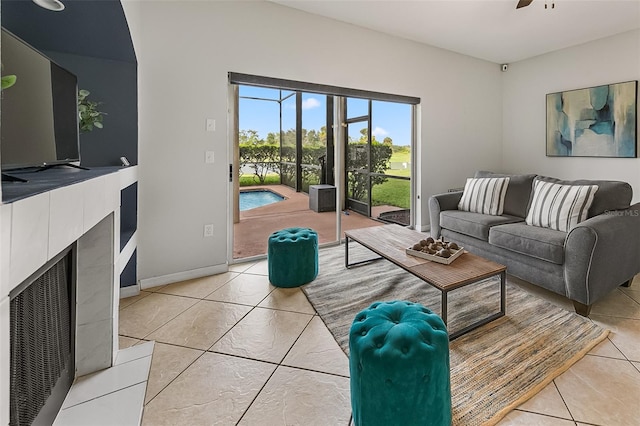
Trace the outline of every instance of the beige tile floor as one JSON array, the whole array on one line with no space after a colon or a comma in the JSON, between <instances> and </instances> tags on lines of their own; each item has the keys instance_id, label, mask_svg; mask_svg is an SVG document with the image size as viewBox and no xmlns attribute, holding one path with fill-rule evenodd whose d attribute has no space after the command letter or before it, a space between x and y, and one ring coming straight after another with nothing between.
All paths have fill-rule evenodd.
<instances>
[{"instance_id":1,"label":"beige tile floor","mask_svg":"<svg viewBox=\"0 0 640 426\"><path fill-rule=\"evenodd\" d=\"M147 388L142 425L349 425L350 405L348 360L300 289L277 289L268 282L266 261L234 265L229 273L153 288L137 296L120 300L120 346L127 347L149 340L156 340ZM620 288L593 308L591 319L612 331L607 339L538 394L504 418L499 425L598 425L607 426L640 425L640 275L630 288ZM566 309L573 309L569 301L511 277L512 282Z\"/></svg>"}]
</instances>

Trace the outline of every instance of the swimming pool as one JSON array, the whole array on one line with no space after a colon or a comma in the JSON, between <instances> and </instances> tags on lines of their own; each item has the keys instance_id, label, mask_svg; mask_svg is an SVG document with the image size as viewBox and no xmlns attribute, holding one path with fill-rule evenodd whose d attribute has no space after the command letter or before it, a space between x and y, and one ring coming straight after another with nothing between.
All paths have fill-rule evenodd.
<instances>
[{"instance_id":1,"label":"swimming pool","mask_svg":"<svg viewBox=\"0 0 640 426\"><path fill-rule=\"evenodd\" d=\"M240 211L244 211L255 208L278 202L284 200L284 197L280 196L280 195L268 190L254 190L250 191L241 191L239 199Z\"/></svg>"}]
</instances>

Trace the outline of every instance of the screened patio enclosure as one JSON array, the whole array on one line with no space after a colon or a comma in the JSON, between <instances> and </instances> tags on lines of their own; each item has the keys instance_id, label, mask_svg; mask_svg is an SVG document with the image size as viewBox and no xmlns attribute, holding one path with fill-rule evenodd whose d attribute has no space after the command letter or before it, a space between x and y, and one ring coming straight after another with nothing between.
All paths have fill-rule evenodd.
<instances>
[{"instance_id":1,"label":"screened patio enclosure","mask_svg":"<svg viewBox=\"0 0 640 426\"><path fill-rule=\"evenodd\" d=\"M231 169L231 176L238 176L237 192L242 186L284 185L298 192L309 194L310 186L325 184L334 187L338 198L336 208L346 213L355 212L371 218L408 225L413 225L412 208L414 188L411 180L413 159L415 105L419 102L417 98L241 74L230 73L230 82L235 93L237 133L235 159ZM234 214L234 223L239 223L239 215ZM253 114L252 120L244 119ZM314 187L312 198L318 189Z\"/></svg>"},{"instance_id":2,"label":"screened patio enclosure","mask_svg":"<svg viewBox=\"0 0 640 426\"><path fill-rule=\"evenodd\" d=\"M334 185L333 101L333 96L310 94L301 92L244 86L239 86L239 103L241 112L252 109L269 121L262 132L242 128L242 117L240 117L239 154L240 177L251 176L255 184L276 183L283 184L299 192L309 193L309 185L322 184ZM314 110L312 115L308 113L310 109ZM271 103L266 105L258 103Z\"/></svg>"}]
</instances>

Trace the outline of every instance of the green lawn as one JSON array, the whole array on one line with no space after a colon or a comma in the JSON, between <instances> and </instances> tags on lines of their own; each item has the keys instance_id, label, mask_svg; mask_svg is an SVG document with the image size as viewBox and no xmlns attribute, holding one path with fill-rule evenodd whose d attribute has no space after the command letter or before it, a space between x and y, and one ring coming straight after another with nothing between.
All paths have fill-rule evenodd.
<instances>
[{"instance_id":1,"label":"green lawn","mask_svg":"<svg viewBox=\"0 0 640 426\"><path fill-rule=\"evenodd\" d=\"M389 205L396 206L400 208L410 208L410 181L397 179L388 179L387 182L373 186L372 191L372 203L374 206L383 205Z\"/></svg>"},{"instance_id":2,"label":"green lawn","mask_svg":"<svg viewBox=\"0 0 640 426\"><path fill-rule=\"evenodd\" d=\"M247 175L240 176L239 183L240 186L249 186L260 185L258 178L254 175ZM275 185L280 184L280 178L278 174L270 174L266 176L265 185Z\"/></svg>"},{"instance_id":3,"label":"green lawn","mask_svg":"<svg viewBox=\"0 0 640 426\"><path fill-rule=\"evenodd\" d=\"M393 153L390 159L390 162L403 162L410 163L411 161L411 156L410 152L396 152L394 153Z\"/></svg>"},{"instance_id":4,"label":"green lawn","mask_svg":"<svg viewBox=\"0 0 640 426\"><path fill-rule=\"evenodd\" d=\"M411 171L408 167L407 169L391 170L386 170L385 174L387 175L394 176L401 176L408 177L411 175Z\"/></svg>"}]
</instances>

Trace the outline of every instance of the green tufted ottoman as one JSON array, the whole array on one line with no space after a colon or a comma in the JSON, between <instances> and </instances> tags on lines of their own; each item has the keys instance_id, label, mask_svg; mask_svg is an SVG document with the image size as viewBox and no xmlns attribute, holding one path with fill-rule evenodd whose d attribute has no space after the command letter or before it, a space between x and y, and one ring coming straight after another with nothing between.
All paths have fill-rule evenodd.
<instances>
[{"instance_id":1,"label":"green tufted ottoman","mask_svg":"<svg viewBox=\"0 0 640 426\"><path fill-rule=\"evenodd\" d=\"M392 425L412 425L449 426L451 422L451 401L448 333L442 319L420 304L405 301L375 302L356 315L350 330L349 342L350 356L351 398L354 426Z\"/></svg>"},{"instance_id":2,"label":"green tufted ottoman","mask_svg":"<svg viewBox=\"0 0 640 426\"><path fill-rule=\"evenodd\" d=\"M295 287L305 284L314 280L318 273L318 237L316 232L309 228L287 228L275 232L270 235L268 242L268 262L269 280L276 287Z\"/></svg>"}]
</instances>

